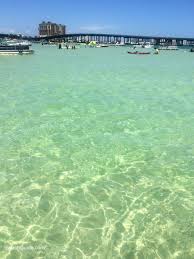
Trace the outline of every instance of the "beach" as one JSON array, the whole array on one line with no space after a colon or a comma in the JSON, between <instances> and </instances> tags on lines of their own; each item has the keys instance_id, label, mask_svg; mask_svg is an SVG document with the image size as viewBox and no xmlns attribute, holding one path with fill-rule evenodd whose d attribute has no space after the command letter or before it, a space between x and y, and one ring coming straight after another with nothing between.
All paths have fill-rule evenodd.
<instances>
[{"instance_id":1,"label":"beach","mask_svg":"<svg viewBox=\"0 0 194 259\"><path fill-rule=\"evenodd\" d=\"M36 53L29 56L0 56L0 85L1 89L0 102L0 150L1 154L0 171L0 246L0 258L18 258L22 254L26 258L76 258L107 259L111 258L142 259L170 258L187 259L194 258L194 126L194 104L193 100L194 70L194 55L183 49L173 52L162 52L158 55L139 56L127 54L128 47L90 48L83 47L75 50L60 50L55 46L42 46L37 44L32 46Z\"/></svg>"}]
</instances>

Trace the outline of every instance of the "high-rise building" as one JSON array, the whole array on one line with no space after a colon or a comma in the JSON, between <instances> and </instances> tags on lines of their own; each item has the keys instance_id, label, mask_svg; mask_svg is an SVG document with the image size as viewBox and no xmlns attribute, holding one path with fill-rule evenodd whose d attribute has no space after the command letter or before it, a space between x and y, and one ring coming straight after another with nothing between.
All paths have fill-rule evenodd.
<instances>
[{"instance_id":1,"label":"high-rise building","mask_svg":"<svg viewBox=\"0 0 194 259\"><path fill-rule=\"evenodd\" d=\"M41 22L43 23L39 24L39 36L42 37L47 36L62 35L66 34L66 26L61 24L58 24L50 22Z\"/></svg>"}]
</instances>

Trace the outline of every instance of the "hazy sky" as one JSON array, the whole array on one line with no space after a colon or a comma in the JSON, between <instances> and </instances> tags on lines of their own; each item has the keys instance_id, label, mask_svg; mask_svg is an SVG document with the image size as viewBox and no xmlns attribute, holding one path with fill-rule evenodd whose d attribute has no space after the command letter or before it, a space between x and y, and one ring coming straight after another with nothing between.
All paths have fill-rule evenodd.
<instances>
[{"instance_id":1,"label":"hazy sky","mask_svg":"<svg viewBox=\"0 0 194 259\"><path fill-rule=\"evenodd\" d=\"M152 35L183 36L194 37L194 0L163 0L159 1L153 0L83 0L81 1L75 0L6 0L6 1L0 0L0 32L31 34L37 34L38 32L37 28L39 23L44 20L47 21L47 20L59 23L66 24L68 32L92 32L133 34Z\"/></svg>"}]
</instances>

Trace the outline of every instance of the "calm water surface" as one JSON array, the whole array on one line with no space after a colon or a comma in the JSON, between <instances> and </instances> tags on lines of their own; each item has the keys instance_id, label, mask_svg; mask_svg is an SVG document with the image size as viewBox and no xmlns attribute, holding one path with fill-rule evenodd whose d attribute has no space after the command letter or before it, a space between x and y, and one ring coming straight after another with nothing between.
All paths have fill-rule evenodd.
<instances>
[{"instance_id":1,"label":"calm water surface","mask_svg":"<svg viewBox=\"0 0 194 259\"><path fill-rule=\"evenodd\" d=\"M62 50L47 46L35 46L36 53L31 56L0 56L0 224L0 258L16 259L46 258L95 259L166 259L170 258L185 259L194 259L194 55L184 50L164 52L157 56L135 56L126 54L127 48L121 48Z\"/></svg>"}]
</instances>

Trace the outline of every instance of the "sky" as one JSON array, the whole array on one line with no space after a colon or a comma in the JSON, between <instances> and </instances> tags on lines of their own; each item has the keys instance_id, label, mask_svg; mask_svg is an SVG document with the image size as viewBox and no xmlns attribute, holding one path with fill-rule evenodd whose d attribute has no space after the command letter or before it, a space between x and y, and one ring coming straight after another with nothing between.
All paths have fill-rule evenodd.
<instances>
[{"instance_id":1,"label":"sky","mask_svg":"<svg viewBox=\"0 0 194 259\"><path fill-rule=\"evenodd\" d=\"M67 32L72 33L80 32L103 33L113 33L134 35L173 36L194 37L194 0L160 0L162 1L151 0L66 0L0 0L0 33L21 33L27 35L38 35L38 24L43 21L49 21L67 25Z\"/></svg>"}]
</instances>

